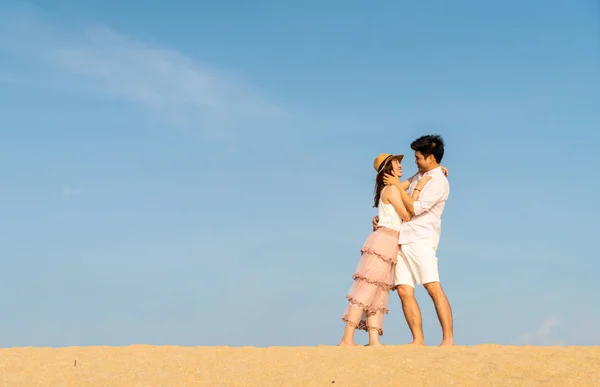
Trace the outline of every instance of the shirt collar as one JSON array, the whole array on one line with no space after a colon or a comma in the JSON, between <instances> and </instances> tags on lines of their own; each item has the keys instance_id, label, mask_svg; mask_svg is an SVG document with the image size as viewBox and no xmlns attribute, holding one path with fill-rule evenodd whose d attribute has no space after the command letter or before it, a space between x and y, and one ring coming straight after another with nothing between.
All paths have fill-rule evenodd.
<instances>
[{"instance_id":1,"label":"shirt collar","mask_svg":"<svg viewBox=\"0 0 600 387\"><path fill-rule=\"evenodd\" d=\"M423 173L421 173L421 176L432 176L436 174L442 173L441 166L439 166L427 172Z\"/></svg>"}]
</instances>

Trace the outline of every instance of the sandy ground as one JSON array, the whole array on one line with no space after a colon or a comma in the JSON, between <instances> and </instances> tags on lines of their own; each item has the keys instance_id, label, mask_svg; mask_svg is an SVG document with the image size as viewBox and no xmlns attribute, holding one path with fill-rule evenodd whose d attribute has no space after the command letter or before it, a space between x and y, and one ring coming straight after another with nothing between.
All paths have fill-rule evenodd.
<instances>
[{"instance_id":1,"label":"sandy ground","mask_svg":"<svg viewBox=\"0 0 600 387\"><path fill-rule=\"evenodd\" d=\"M125 387L152 386L414 386L600 386L600 347L514 347L491 345L446 348L430 347L392 346L380 348L354 347L274 347L264 348L242 347L177 347L136 345L124 347L11 348L0 350L0 386L53 386L121 386Z\"/></svg>"}]
</instances>

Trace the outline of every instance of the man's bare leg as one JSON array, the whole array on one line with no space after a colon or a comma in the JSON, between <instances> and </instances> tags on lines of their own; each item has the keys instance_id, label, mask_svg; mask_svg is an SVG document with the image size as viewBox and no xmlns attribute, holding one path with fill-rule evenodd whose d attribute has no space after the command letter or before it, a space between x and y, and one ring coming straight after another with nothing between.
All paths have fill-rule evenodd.
<instances>
[{"instance_id":1,"label":"man's bare leg","mask_svg":"<svg viewBox=\"0 0 600 387\"><path fill-rule=\"evenodd\" d=\"M339 345L342 346L358 346L354 341L354 336L356 328L354 325L347 322L346 325L343 337ZM349 321L359 321L362 315L363 310L357 307L351 306L347 316Z\"/></svg>"},{"instance_id":2,"label":"man's bare leg","mask_svg":"<svg viewBox=\"0 0 600 387\"><path fill-rule=\"evenodd\" d=\"M400 298L405 318L412 334L413 338L413 342L410 344L420 345L424 345L424 337L422 327L422 318L419 306L414 295L414 288L407 285L398 285L397 291Z\"/></svg>"},{"instance_id":3,"label":"man's bare leg","mask_svg":"<svg viewBox=\"0 0 600 387\"><path fill-rule=\"evenodd\" d=\"M443 338L440 346L450 346L454 345L453 332L453 320L452 311L448 300L439 282L432 282L423 285L432 299L435 306L436 312L442 328Z\"/></svg>"}]
</instances>

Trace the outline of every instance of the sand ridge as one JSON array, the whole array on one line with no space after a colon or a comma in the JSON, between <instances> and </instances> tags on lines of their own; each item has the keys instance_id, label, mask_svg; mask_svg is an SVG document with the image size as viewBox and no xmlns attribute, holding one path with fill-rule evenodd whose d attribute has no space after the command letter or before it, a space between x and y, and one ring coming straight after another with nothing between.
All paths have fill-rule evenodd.
<instances>
[{"instance_id":1,"label":"sand ridge","mask_svg":"<svg viewBox=\"0 0 600 387\"><path fill-rule=\"evenodd\" d=\"M125 387L152 386L342 386L600 386L600 347L528 347L490 345L473 346L440 347L388 346L380 348L319 346L315 347L187 347L136 345L119 347L12 348L0 349L0 386L78 386L121 386Z\"/></svg>"}]
</instances>

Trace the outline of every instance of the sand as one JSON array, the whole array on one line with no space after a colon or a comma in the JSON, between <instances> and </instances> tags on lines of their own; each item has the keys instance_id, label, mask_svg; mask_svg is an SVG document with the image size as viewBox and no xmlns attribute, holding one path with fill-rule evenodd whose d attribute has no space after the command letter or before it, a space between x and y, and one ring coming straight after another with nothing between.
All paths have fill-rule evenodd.
<instances>
[{"instance_id":1,"label":"sand","mask_svg":"<svg viewBox=\"0 0 600 387\"><path fill-rule=\"evenodd\" d=\"M491 345L445 348L432 347L390 346L379 348L355 347L273 347L265 348L243 347L182 347L136 345L124 347L9 348L0 350L0 386L62 386L121 386L125 387L150 386L411 386L600 386L600 347L518 347Z\"/></svg>"}]
</instances>

